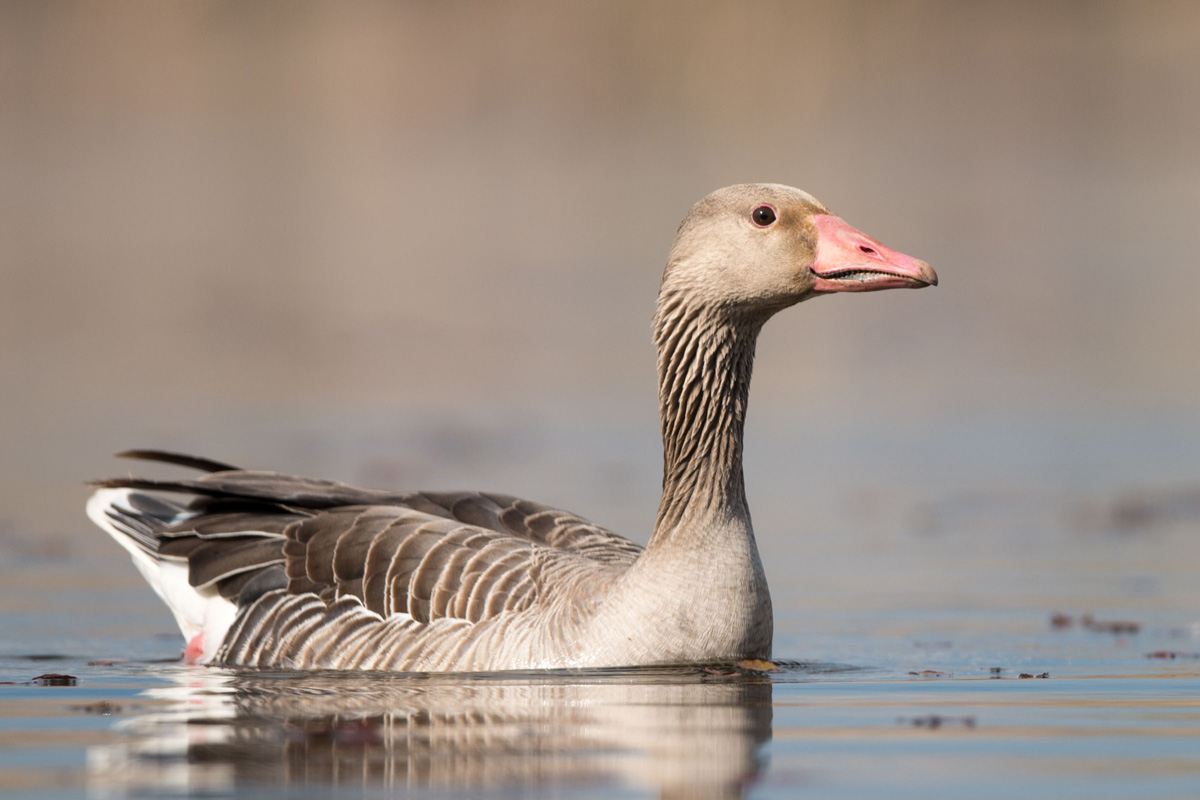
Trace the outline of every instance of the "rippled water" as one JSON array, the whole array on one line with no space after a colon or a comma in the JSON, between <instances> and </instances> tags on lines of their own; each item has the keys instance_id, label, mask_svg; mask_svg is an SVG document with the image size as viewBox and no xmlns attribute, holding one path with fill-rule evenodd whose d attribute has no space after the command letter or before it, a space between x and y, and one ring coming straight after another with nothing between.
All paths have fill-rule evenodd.
<instances>
[{"instance_id":1,"label":"rippled water","mask_svg":"<svg viewBox=\"0 0 1200 800\"><path fill-rule=\"evenodd\" d=\"M1030 459L1046 430L990 436L975 435L893 441L887 456L864 456L848 438L822 454L820 441L751 444L751 492L776 606L778 671L761 673L734 666L457 676L240 672L183 666L170 618L121 554L88 559L32 553L5 559L0 574L0 789L14 797L516 797L1122 797L1182 798L1200 795L1200 526L1189 454L1200 438L1185 429L1115 438L1127 449L1107 463L1093 452ZM798 475L812 508L806 534L789 540L786 514ZM801 443L835 474L825 482L783 464ZM838 485L857 502L829 501L823 489ZM556 450L535 457L553 481ZM44 673L74 676L74 685L45 685ZM987 447L988 463L971 464L972 455ZM1022 478L999 482L989 470Z\"/></svg>"},{"instance_id":2,"label":"rippled water","mask_svg":"<svg viewBox=\"0 0 1200 800\"><path fill-rule=\"evenodd\" d=\"M1147 617L1136 636L1074 630L1059 632L1023 614L946 614L912 623L883 624L874 640L828 635L813 646L851 656L854 664L792 662L767 675L728 667L458 676L353 675L223 671L142 660L108 665L91 654L7 656L0 663L5 679L21 681L0 691L0 783L18 796L267 796L286 788L287 796L384 796L400 793L434 796L488 796L847 797L1188 797L1200 787L1200 633ZM105 653L135 645L142 656L172 653L174 644L155 637L111 643ZM28 680L46 672L77 676L76 686L29 685ZM1157 648L1193 653L1170 660L1146 657ZM879 622L844 620L854 627L879 626Z\"/></svg>"}]
</instances>

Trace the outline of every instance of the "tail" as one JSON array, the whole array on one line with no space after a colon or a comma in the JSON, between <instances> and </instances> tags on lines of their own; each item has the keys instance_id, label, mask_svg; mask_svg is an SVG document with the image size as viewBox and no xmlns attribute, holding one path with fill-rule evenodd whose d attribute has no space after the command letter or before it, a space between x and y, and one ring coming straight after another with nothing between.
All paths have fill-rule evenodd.
<instances>
[{"instance_id":1,"label":"tail","mask_svg":"<svg viewBox=\"0 0 1200 800\"><path fill-rule=\"evenodd\" d=\"M134 563L150 585L170 609L187 641L184 659L191 663L208 663L216 654L236 615L236 603L223 597L213 584L193 588L189 579L189 565L186 557L161 553L162 532L167 528L185 521L195 514L181 505L129 488L101 488L92 495L87 504L87 515L131 554Z\"/></svg>"}]
</instances>

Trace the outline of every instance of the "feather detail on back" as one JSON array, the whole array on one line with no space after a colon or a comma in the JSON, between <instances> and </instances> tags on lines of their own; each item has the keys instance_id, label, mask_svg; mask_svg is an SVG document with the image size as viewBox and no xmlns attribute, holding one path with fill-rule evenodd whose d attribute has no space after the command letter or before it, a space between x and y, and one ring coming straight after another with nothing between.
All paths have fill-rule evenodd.
<instances>
[{"instance_id":1,"label":"feather detail on back","mask_svg":"<svg viewBox=\"0 0 1200 800\"><path fill-rule=\"evenodd\" d=\"M157 590L168 570L186 570L188 592L179 586L159 592L180 618L180 611L219 598L236 612L222 616L223 630L216 630L194 611L180 625L188 639L200 634L219 638L224 646L207 654L209 662L239 665L395 669L430 669L435 661L461 669L505 668L492 657L447 662L436 640L462 654L490 624L506 628L546 596L547 580L554 588L542 611L571 603L569 587L604 583L636 560L643 548L574 515L510 496L477 492L382 492L273 473L224 469L190 480L115 479L103 481L93 503L93 517L129 549ZM136 450L137 458L190 466L219 465L204 458ZM189 493L193 500L183 507L148 492ZM538 656L515 652L506 657L515 665L534 665ZM387 644L389 657L381 658L380 647Z\"/></svg>"}]
</instances>

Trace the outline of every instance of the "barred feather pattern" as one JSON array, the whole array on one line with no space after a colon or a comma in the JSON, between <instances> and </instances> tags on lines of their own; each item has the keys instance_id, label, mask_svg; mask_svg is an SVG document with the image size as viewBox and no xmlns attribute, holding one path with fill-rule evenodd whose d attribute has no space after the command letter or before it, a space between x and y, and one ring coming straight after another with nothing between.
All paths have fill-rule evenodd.
<instances>
[{"instance_id":1,"label":"barred feather pattern","mask_svg":"<svg viewBox=\"0 0 1200 800\"><path fill-rule=\"evenodd\" d=\"M123 509L109 514L140 535L142 548L159 559L187 563L189 581L198 591L215 590L238 605L237 615L212 663L234 666L411 671L506 669L569 665L580 661L574 633L585 623L584 609L637 559L642 547L569 513L511 496L478 492L412 492L392 495L273 473L227 470L190 481L108 480L105 488L130 489ZM193 493L194 501L185 509L144 492L150 490ZM347 499L389 500L386 504L333 505Z\"/></svg>"},{"instance_id":2,"label":"barred feather pattern","mask_svg":"<svg viewBox=\"0 0 1200 800\"><path fill-rule=\"evenodd\" d=\"M657 535L668 535L679 527L686 515L699 516L715 514L714 505L725 505L730 513L746 513L742 460L743 433L756 341L763 321L750 318L730 321L730 309L717 308L696 299L688 290L664 287L655 321L655 340L658 350L659 397L664 454L663 493L655 530Z\"/></svg>"}]
</instances>

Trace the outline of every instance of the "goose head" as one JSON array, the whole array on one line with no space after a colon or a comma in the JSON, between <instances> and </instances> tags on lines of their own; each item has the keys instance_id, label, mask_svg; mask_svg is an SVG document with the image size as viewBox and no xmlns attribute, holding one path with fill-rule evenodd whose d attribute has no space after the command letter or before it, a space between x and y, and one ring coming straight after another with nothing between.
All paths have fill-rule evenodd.
<instances>
[{"instance_id":1,"label":"goose head","mask_svg":"<svg viewBox=\"0 0 1200 800\"><path fill-rule=\"evenodd\" d=\"M937 276L926 262L899 253L849 225L808 193L780 184L741 184L717 190L694 205L679 227L663 279L660 302L673 298L694 302L759 321L786 307L823 293L872 291L895 288L921 288L937 284Z\"/></svg>"}]
</instances>

